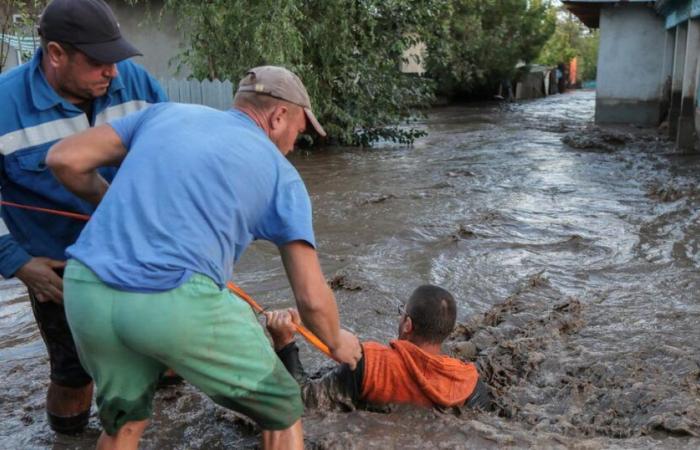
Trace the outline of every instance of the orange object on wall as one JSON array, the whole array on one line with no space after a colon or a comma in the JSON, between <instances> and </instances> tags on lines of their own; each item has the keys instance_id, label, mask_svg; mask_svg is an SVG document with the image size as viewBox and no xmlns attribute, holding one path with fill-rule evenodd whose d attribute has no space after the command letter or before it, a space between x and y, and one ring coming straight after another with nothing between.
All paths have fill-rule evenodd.
<instances>
[{"instance_id":1,"label":"orange object on wall","mask_svg":"<svg viewBox=\"0 0 700 450\"><path fill-rule=\"evenodd\" d=\"M570 61L569 66L569 76L568 85L571 86L575 86L577 83L577 75L578 57L575 57Z\"/></svg>"}]
</instances>

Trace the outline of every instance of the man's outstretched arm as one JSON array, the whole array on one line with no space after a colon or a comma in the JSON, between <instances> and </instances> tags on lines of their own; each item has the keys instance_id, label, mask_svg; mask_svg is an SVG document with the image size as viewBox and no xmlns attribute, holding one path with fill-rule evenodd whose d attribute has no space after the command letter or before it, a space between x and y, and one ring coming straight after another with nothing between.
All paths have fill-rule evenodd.
<instances>
[{"instance_id":1,"label":"man's outstretched arm","mask_svg":"<svg viewBox=\"0 0 700 450\"><path fill-rule=\"evenodd\" d=\"M293 291L301 318L306 326L328 346L334 359L341 363L346 363L353 369L363 354L357 336L340 328L337 306L332 292L327 284L322 272L315 249L303 241L293 241L280 247L280 251L283 263Z\"/></svg>"},{"instance_id":2,"label":"man's outstretched arm","mask_svg":"<svg viewBox=\"0 0 700 450\"><path fill-rule=\"evenodd\" d=\"M98 167L113 166L118 166L127 154L127 150L124 146L119 136L110 125L102 125L68 137L53 145L47 154L46 163L56 177L65 187L76 195L97 206L109 187L107 182L97 171Z\"/></svg>"}]
</instances>

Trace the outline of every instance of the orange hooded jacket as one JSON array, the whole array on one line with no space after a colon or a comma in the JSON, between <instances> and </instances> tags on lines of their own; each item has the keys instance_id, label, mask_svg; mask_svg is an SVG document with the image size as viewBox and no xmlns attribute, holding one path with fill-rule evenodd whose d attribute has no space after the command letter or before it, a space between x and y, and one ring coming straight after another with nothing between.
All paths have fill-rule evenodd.
<instances>
[{"instance_id":1,"label":"orange hooded jacket","mask_svg":"<svg viewBox=\"0 0 700 450\"><path fill-rule=\"evenodd\" d=\"M364 359L365 366L362 384L361 397L364 401L377 404L406 403L430 407L435 406L456 406L464 404L475 389L479 376L474 364L462 362L449 356L429 354L407 340L392 340L389 347L372 341L363 343Z\"/></svg>"}]
</instances>

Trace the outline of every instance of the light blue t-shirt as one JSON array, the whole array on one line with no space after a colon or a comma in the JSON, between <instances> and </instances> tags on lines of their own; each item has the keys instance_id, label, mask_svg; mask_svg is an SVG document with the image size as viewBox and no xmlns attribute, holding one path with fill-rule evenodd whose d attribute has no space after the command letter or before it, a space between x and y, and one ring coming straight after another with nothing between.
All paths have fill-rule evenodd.
<instances>
[{"instance_id":1,"label":"light blue t-shirt","mask_svg":"<svg viewBox=\"0 0 700 450\"><path fill-rule=\"evenodd\" d=\"M116 289L140 292L155 292L169 290L181 285L195 272L209 276L222 288L232 275L234 265L254 238L268 240L279 246L300 239L315 247L310 200L299 174L259 127L246 114L234 109L224 112L197 105L162 103L110 123L129 152L105 196L75 244L67 249L67 254L89 267L103 282Z\"/></svg>"}]
</instances>

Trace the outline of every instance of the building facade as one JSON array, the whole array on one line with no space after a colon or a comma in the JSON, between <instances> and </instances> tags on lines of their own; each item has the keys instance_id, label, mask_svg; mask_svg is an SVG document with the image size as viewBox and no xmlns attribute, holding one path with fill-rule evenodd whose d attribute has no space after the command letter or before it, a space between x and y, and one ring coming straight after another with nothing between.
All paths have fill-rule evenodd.
<instances>
[{"instance_id":1,"label":"building facade","mask_svg":"<svg viewBox=\"0 0 700 450\"><path fill-rule=\"evenodd\" d=\"M192 73L188 66L178 67L177 57L185 43L185 39L182 31L178 30L176 18L167 13L161 15L160 10L163 4L163 0L153 0L147 3L142 1L133 6L124 0L106 0L118 18L123 35L137 48L143 53L144 57L136 57L134 61L142 65L155 77L161 79L185 79ZM26 44L21 48L17 44L19 40L33 42L37 47L39 43L35 30L28 30L20 36L3 36L0 43L9 53L3 67L3 72L25 61L27 53L33 53Z\"/></svg>"},{"instance_id":2,"label":"building facade","mask_svg":"<svg viewBox=\"0 0 700 450\"><path fill-rule=\"evenodd\" d=\"M590 0L565 1L565 6L589 27L600 28L601 39L598 63L596 109L596 123L626 123L655 126L667 120L670 137L676 140L679 148L690 150L696 147L700 133L700 110L698 100L700 69L700 0L659 0L655 1L633 0L620 1Z\"/></svg>"}]
</instances>

